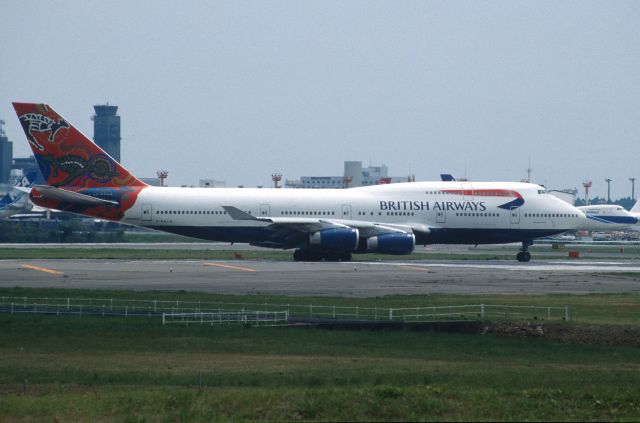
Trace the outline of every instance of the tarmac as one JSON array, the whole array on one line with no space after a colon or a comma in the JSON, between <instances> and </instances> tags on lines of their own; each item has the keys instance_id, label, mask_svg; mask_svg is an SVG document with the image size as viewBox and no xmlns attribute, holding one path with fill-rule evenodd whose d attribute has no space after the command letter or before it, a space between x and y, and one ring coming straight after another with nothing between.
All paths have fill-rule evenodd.
<instances>
[{"instance_id":1,"label":"tarmac","mask_svg":"<svg viewBox=\"0 0 640 423\"><path fill-rule=\"evenodd\" d=\"M624 275L629 272L640 272L640 261L633 260L605 261L534 261L527 263L512 261L474 261L460 260L438 261L429 260L358 262L298 262L237 260L229 261L195 260L53 260L0 260L0 287L26 287L153 291L198 291L225 294L256 294L346 297L379 297L392 295L435 294L538 294L561 293L581 294L598 293L640 293L640 278Z\"/></svg>"}]
</instances>

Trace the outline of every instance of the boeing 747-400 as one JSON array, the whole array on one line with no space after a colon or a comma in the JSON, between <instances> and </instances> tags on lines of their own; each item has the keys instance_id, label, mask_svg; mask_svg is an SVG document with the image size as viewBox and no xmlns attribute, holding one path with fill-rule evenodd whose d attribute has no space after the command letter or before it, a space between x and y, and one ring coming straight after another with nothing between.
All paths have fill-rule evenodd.
<instances>
[{"instance_id":1,"label":"boeing 747-400","mask_svg":"<svg viewBox=\"0 0 640 423\"><path fill-rule=\"evenodd\" d=\"M353 253L411 254L416 244L487 244L520 242L522 247L516 258L520 261L530 261L528 248L534 239L562 233L581 226L586 218L580 210L546 193L544 188L536 184L503 182L414 182L328 190L303 189L191 188L151 187L139 180L46 104L14 103L14 107L47 184L34 186L31 192L31 201L41 206L208 240L250 244L270 248L295 249L294 260L350 260Z\"/></svg>"}]
</instances>

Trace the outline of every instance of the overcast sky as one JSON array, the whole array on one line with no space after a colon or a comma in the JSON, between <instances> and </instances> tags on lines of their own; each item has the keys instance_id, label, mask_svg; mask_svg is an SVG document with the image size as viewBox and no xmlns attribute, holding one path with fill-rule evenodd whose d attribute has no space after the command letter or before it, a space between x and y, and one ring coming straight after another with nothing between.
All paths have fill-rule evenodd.
<instances>
[{"instance_id":1,"label":"overcast sky","mask_svg":"<svg viewBox=\"0 0 640 423\"><path fill-rule=\"evenodd\" d=\"M361 160L365 164L386 164L392 176L415 174L417 180L435 180L443 172L478 180L522 180L531 159L533 181L555 188L580 188L583 179L593 180L593 194L606 196L605 178L612 177L612 197L630 196L630 177L640 177L640 1L626 1L308 1L152 1L22 0L2 2L0 32L0 113L17 157L31 154L10 103L14 101L47 102L91 138L93 105L107 102L118 106L122 121L122 163L139 177L154 176L157 169L169 169L169 185L197 184L200 177L225 181L228 185L271 185L270 175L276 171L291 179L304 175L342 175L344 160Z\"/></svg>"}]
</instances>

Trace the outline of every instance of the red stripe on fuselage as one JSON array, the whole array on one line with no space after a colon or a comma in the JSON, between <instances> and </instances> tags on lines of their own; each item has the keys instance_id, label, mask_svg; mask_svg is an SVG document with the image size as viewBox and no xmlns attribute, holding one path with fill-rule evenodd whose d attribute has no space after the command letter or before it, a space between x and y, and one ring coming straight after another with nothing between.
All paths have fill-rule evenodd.
<instances>
[{"instance_id":1,"label":"red stripe on fuselage","mask_svg":"<svg viewBox=\"0 0 640 423\"><path fill-rule=\"evenodd\" d=\"M469 189L465 190L441 190L447 193L468 196L491 197L510 197L523 198L521 194L517 192L512 190L500 189Z\"/></svg>"}]
</instances>

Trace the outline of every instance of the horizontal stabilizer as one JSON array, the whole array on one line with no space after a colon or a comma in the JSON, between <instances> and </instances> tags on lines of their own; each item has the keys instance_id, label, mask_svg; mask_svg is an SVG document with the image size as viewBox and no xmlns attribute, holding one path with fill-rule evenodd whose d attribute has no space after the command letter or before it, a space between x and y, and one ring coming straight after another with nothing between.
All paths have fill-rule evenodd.
<instances>
[{"instance_id":1,"label":"horizontal stabilizer","mask_svg":"<svg viewBox=\"0 0 640 423\"><path fill-rule=\"evenodd\" d=\"M60 201L81 206L109 206L118 205L118 202L97 198L87 195L51 186L41 185L35 185L34 187L38 194L42 195L45 199Z\"/></svg>"}]
</instances>

